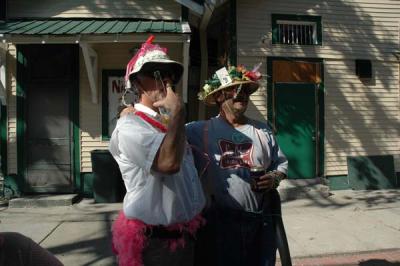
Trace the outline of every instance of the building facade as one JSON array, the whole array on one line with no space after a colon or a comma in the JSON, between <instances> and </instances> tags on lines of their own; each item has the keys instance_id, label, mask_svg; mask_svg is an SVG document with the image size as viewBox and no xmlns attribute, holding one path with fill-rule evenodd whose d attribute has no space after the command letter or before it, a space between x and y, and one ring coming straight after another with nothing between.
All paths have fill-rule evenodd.
<instances>
[{"instance_id":1,"label":"building facade","mask_svg":"<svg viewBox=\"0 0 400 266\"><path fill-rule=\"evenodd\" d=\"M276 2L267 0L255 1L244 1L236 0L237 38L237 62L250 66L263 62L263 72L268 75L264 88L252 97L252 104L249 115L270 120L276 128L279 141L289 158L289 173L292 178L309 178L317 176L327 177L332 188L358 188L362 189L389 188L397 185L400 168L399 41L400 3L396 1L343 0L325 1L297 1L285 0Z\"/></svg>"},{"instance_id":2,"label":"building facade","mask_svg":"<svg viewBox=\"0 0 400 266\"><path fill-rule=\"evenodd\" d=\"M170 57L185 64L185 72L182 80L177 89L187 102L187 92L181 88L187 87L190 34L190 28L182 18L182 6L174 1L152 1L151 5L146 1L104 1L100 4L89 1L45 1L37 2L18 0L7 2L6 20L0 24L0 37L2 45L2 73L6 76L2 80L4 96L2 119L2 137L1 144L3 173L5 181L5 194L16 196L26 193L63 193L84 192L91 193L92 174L91 151L98 149L107 149L109 137L115 122L118 104L123 91L123 80L126 64L144 41L153 33L156 43L168 48Z\"/></svg>"},{"instance_id":3,"label":"building facade","mask_svg":"<svg viewBox=\"0 0 400 266\"><path fill-rule=\"evenodd\" d=\"M203 80L225 63L242 64L249 68L261 62L264 76L261 88L252 96L247 115L253 118L270 121L281 146L289 159L289 179L327 178L332 189L367 189L399 187L400 157L400 87L399 82L400 32L400 5L397 1L383 0L378 4L369 0L298 1L242 0L220 1L154 1L150 4L144 0L91 2L82 0L72 1L42 1L14 0L1 2L6 8L6 12L0 12L0 42L1 156L6 195L17 196L24 193L66 193L75 192L91 194L92 176L91 151L108 148L109 136L115 122L116 106L122 91L125 64L150 34L155 34L156 42L168 48L171 57L185 64L185 74L178 88L189 110L188 121L210 116L216 111L199 104L196 96Z\"/></svg>"}]
</instances>

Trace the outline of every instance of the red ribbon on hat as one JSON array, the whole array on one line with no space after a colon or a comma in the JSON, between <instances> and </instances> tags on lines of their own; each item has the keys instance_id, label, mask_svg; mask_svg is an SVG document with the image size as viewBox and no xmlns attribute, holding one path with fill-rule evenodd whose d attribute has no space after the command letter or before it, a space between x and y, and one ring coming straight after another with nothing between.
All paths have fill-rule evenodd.
<instances>
[{"instance_id":1,"label":"red ribbon on hat","mask_svg":"<svg viewBox=\"0 0 400 266\"><path fill-rule=\"evenodd\" d=\"M153 40L155 39L155 35L150 35L147 40L143 43L141 47L128 63L126 69L125 80L128 84L130 75L133 71L136 63L139 58L140 57L144 56L148 51L157 49L162 51L167 54L167 49L165 48L160 47L157 45L152 44ZM131 88L131 85L127 86Z\"/></svg>"},{"instance_id":2,"label":"red ribbon on hat","mask_svg":"<svg viewBox=\"0 0 400 266\"><path fill-rule=\"evenodd\" d=\"M147 38L146 43L151 44L155 38L155 36L154 35L150 35L148 39Z\"/></svg>"}]
</instances>

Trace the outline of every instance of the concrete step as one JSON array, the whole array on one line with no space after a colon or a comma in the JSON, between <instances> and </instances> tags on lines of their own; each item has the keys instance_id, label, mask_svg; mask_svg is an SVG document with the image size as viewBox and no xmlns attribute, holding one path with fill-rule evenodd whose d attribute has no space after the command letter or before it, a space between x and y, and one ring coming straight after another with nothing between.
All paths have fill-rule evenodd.
<instances>
[{"instance_id":1,"label":"concrete step","mask_svg":"<svg viewBox=\"0 0 400 266\"><path fill-rule=\"evenodd\" d=\"M308 198L313 199L323 197L321 198L326 198L330 196L329 187L325 182L323 178L319 178L307 179L289 179L283 180L278 188L281 198L281 202L289 201L297 199L304 199Z\"/></svg>"},{"instance_id":2,"label":"concrete step","mask_svg":"<svg viewBox=\"0 0 400 266\"><path fill-rule=\"evenodd\" d=\"M4 198L0 198L0 207L7 207L8 205L9 200Z\"/></svg>"},{"instance_id":3,"label":"concrete step","mask_svg":"<svg viewBox=\"0 0 400 266\"><path fill-rule=\"evenodd\" d=\"M35 195L25 196L9 200L9 208L28 208L47 207L70 206L77 202L80 198L78 194L63 194L61 195Z\"/></svg>"}]
</instances>

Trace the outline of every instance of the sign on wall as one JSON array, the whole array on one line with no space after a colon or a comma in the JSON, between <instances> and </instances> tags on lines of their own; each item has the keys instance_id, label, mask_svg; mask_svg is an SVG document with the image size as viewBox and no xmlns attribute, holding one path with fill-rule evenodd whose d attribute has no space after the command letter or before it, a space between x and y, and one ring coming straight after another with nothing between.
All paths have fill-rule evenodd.
<instances>
[{"instance_id":1,"label":"sign on wall","mask_svg":"<svg viewBox=\"0 0 400 266\"><path fill-rule=\"evenodd\" d=\"M124 78L125 70L103 70L102 75L102 135L103 139L109 139L116 125L118 112L122 103L121 102L121 98L124 92L125 85Z\"/></svg>"},{"instance_id":2,"label":"sign on wall","mask_svg":"<svg viewBox=\"0 0 400 266\"><path fill-rule=\"evenodd\" d=\"M116 125L117 116L119 108L121 105L121 98L123 94L125 85L124 78L119 76L109 76L108 79L108 104L109 102L108 111L108 127L109 125L108 131L109 135L111 135Z\"/></svg>"}]
</instances>

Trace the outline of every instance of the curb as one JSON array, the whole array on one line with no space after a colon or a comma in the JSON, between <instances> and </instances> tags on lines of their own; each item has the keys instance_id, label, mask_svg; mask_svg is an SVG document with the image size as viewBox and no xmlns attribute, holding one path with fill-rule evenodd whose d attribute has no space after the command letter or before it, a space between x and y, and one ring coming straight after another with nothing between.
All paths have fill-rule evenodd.
<instances>
[{"instance_id":1,"label":"curb","mask_svg":"<svg viewBox=\"0 0 400 266\"><path fill-rule=\"evenodd\" d=\"M40 195L26 196L18 198L11 199L9 202L9 208L33 208L48 207L71 206L79 200L80 198L78 194L62 194L60 195Z\"/></svg>"},{"instance_id":2,"label":"curb","mask_svg":"<svg viewBox=\"0 0 400 266\"><path fill-rule=\"evenodd\" d=\"M304 199L327 198L331 195L329 190L329 186L326 185L323 178L319 178L305 179L286 179L282 181L278 189L282 202L291 201L297 199Z\"/></svg>"},{"instance_id":3,"label":"curb","mask_svg":"<svg viewBox=\"0 0 400 266\"><path fill-rule=\"evenodd\" d=\"M295 266L352 266L356 265L363 266L400 266L400 249L393 249L389 250L370 251L353 253L339 254L335 254L323 256L302 258L292 258L292 265ZM278 257L276 265L281 265L283 266Z\"/></svg>"}]
</instances>

